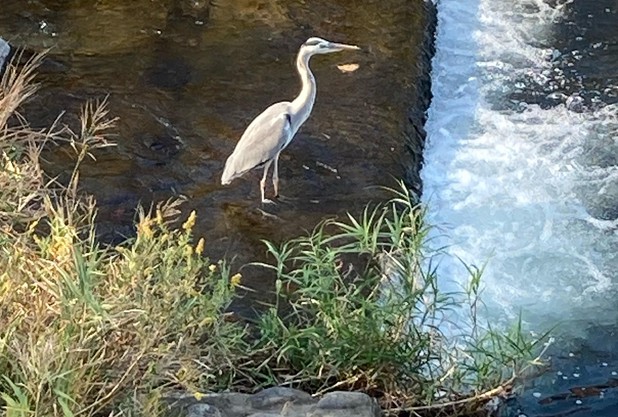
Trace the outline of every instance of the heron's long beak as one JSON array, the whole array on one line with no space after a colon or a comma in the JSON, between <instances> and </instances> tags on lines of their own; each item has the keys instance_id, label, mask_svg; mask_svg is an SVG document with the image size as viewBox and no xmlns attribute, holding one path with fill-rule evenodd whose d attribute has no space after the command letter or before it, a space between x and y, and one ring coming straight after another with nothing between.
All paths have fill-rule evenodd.
<instances>
[{"instance_id":1,"label":"heron's long beak","mask_svg":"<svg viewBox=\"0 0 618 417\"><path fill-rule=\"evenodd\" d=\"M331 42L329 46L333 49L336 49L337 51L344 50L360 50L361 48L355 45L352 45L340 43Z\"/></svg>"}]
</instances>

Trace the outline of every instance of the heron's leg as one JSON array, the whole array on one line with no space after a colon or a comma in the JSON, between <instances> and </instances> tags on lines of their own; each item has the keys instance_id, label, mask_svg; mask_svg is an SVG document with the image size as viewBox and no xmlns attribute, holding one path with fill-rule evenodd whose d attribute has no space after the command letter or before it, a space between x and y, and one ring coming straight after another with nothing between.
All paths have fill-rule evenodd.
<instances>
[{"instance_id":1,"label":"heron's leg","mask_svg":"<svg viewBox=\"0 0 618 417\"><path fill-rule=\"evenodd\" d=\"M279 196L279 185L278 166L278 162L279 154L277 154L274 159L274 165L272 181L273 181L274 192L274 196L275 198Z\"/></svg>"},{"instance_id":2,"label":"heron's leg","mask_svg":"<svg viewBox=\"0 0 618 417\"><path fill-rule=\"evenodd\" d=\"M286 197L280 194L279 193L279 185L278 166L278 162L279 154L277 154L274 159L273 181L274 191L274 195L278 200L279 201L283 202L297 200L294 198Z\"/></svg>"},{"instance_id":3,"label":"heron's leg","mask_svg":"<svg viewBox=\"0 0 618 417\"><path fill-rule=\"evenodd\" d=\"M264 171L263 176L260 182L261 198L262 203L266 203L271 201L265 198L265 190L266 180L269 168L272 163L272 159L264 164Z\"/></svg>"}]
</instances>

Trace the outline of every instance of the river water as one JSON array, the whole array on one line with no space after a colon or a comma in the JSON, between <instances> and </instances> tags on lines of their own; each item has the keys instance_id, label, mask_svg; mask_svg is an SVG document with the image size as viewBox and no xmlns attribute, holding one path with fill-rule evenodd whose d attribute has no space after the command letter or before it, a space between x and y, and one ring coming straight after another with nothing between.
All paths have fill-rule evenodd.
<instances>
[{"instance_id":1,"label":"river water","mask_svg":"<svg viewBox=\"0 0 618 417\"><path fill-rule=\"evenodd\" d=\"M314 227L322 218L358 212L367 202L387 198L379 186L394 186L397 179L409 174L413 183L418 183L418 173L410 169L420 157L421 141L408 122L408 111L422 94L417 88L419 78L427 75L420 60L426 22L423 4L403 0L367 1L359 8L356 1L212 0L102 0L97 2L76 0L2 0L0 35L14 45L34 51L51 48L39 77L41 91L23 112L36 126L46 126L65 110L67 122L77 124L74 115L86 99L109 97L111 115L120 117L114 139L119 146L96 153L97 161L86 165L81 175L83 189L96 197L99 206L98 229L101 240L115 243L133 235L134 207L185 195L184 215L197 209L196 235L206 237L206 253L213 259L233 259L235 268L251 261L265 261L266 251L261 239L279 241L295 237ZM281 193L288 199L275 206L261 207L258 183L262 172L257 170L225 187L219 183L224 163L248 123L272 102L292 99L301 87L293 64L298 47L310 36L321 36L335 41L358 44L363 50L315 57L311 64L319 87L313 114L280 158ZM267 297L273 278L262 270L243 268L243 283L257 291L247 297ZM46 155L48 172L66 179L72 165L63 148L50 148Z\"/></svg>"},{"instance_id":2,"label":"river water","mask_svg":"<svg viewBox=\"0 0 618 417\"><path fill-rule=\"evenodd\" d=\"M508 415L549 416L618 416L618 296L618 4L614 1L567 1L443 0L438 3L438 27L432 79L433 98L426 127L428 134L422 173L423 201L427 204L437 246L446 246L438 268L446 290L459 289L469 277L463 263L484 269L483 299L486 305L484 317L501 326L521 316L530 330L540 332L556 325L551 371L533 382L513 406Z\"/></svg>"}]
</instances>

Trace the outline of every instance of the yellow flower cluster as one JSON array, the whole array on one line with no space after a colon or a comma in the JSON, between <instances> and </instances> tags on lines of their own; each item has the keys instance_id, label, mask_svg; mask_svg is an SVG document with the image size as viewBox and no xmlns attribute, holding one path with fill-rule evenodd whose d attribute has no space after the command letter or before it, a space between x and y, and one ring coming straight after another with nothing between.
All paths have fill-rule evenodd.
<instances>
[{"instance_id":1,"label":"yellow flower cluster","mask_svg":"<svg viewBox=\"0 0 618 417\"><path fill-rule=\"evenodd\" d=\"M237 273L230 278L230 282L233 287L237 287L240 284L242 276L240 273Z\"/></svg>"},{"instance_id":2,"label":"yellow flower cluster","mask_svg":"<svg viewBox=\"0 0 618 417\"><path fill-rule=\"evenodd\" d=\"M158 225L160 225L160 226L164 224L164 219L160 208L157 208L156 213L156 220Z\"/></svg>"},{"instance_id":3,"label":"yellow flower cluster","mask_svg":"<svg viewBox=\"0 0 618 417\"><path fill-rule=\"evenodd\" d=\"M198 256L202 254L204 250L205 241L203 237L201 238L200 238L196 246L195 251L195 252Z\"/></svg>"},{"instance_id":4,"label":"yellow flower cluster","mask_svg":"<svg viewBox=\"0 0 618 417\"><path fill-rule=\"evenodd\" d=\"M191 232L195 224L196 218L196 213L194 209L190 214L189 218L188 218L182 226L183 229L187 232Z\"/></svg>"},{"instance_id":5,"label":"yellow flower cluster","mask_svg":"<svg viewBox=\"0 0 618 417\"><path fill-rule=\"evenodd\" d=\"M137 225L137 232L138 236L142 236L148 239L152 238L154 235L154 233L151 227L151 219L147 218L142 219Z\"/></svg>"}]
</instances>

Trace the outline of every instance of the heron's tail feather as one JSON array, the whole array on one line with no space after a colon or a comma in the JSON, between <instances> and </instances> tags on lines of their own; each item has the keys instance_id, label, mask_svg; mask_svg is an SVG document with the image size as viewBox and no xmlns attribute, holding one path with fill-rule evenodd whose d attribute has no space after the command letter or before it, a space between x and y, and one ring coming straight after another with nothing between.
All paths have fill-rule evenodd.
<instances>
[{"instance_id":1,"label":"heron's tail feather","mask_svg":"<svg viewBox=\"0 0 618 417\"><path fill-rule=\"evenodd\" d=\"M231 173L226 169L225 169L222 175L221 180L221 184L224 185L230 184L233 178Z\"/></svg>"},{"instance_id":2,"label":"heron's tail feather","mask_svg":"<svg viewBox=\"0 0 618 417\"><path fill-rule=\"evenodd\" d=\"M247 172L256 167L253 163L247 164L246 159L241 156L237 156L234 152L228 158L226 162L224 170L222 175L221 180L222 185L226 185L230 183L235 179L242 176ZM262 165L261 162L257 167Z\"/></svg>"},{"instance_id":3,"label":"heron's tail feather","mask_svg":"<svg viewBox=\"0 0 618 417\"><path fill-rule=\"evenodd\" d=\"M235 166L234 162L233 153L227 160L225 166L221 179L221 184L224 185L230 184L232 180L239 176L234 167Z\"/></svg>"}]
</instances>

